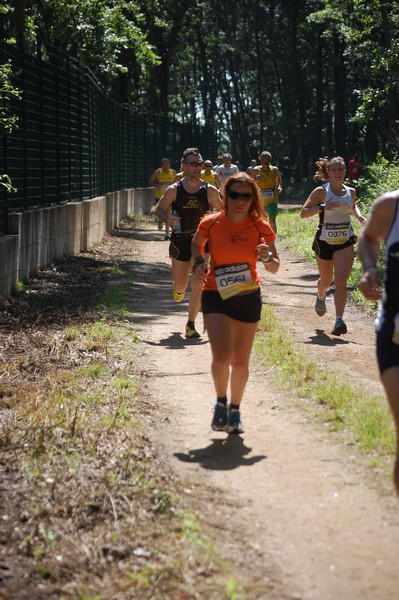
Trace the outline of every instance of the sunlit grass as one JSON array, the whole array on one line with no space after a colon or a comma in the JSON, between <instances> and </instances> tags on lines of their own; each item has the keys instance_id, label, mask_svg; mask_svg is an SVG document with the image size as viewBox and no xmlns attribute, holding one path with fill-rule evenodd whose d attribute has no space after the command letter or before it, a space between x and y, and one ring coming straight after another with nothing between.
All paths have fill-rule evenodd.
<instances>
[{"instance_id":1,"label":"sunlit grass","mask_svg":"<svg viewBox=\"0 0 399 600\"><path fill-rule=\"evenodd\" d=\"M318 222L318 217L305 219L301 219L299 215L299 209L281 210L278 216L278 234L284 246L302 258L314 264L315 264L315 257L312 246ZM359 282L362 275L362 267L356 253L352 269L347 285L351 292L352 297L355 302L363 306L369 314L376 314L377 303L367 301L358 289ZM359 222L352 218L352 223L355 234L358 236L361 230L361 226Z\"/></svg>"},{"instance_id":2,"label":"sunlit grass","mask_svg":"<svg viewBox=\"0 0 399 600\"><path fill-rule=\"evenodd\" d=\"M122 390L131 389L136 390L137 386L136 382L131 379L129 379L125 377L121 378L116 378L115 381L115 386L118 390Z\"/></svg>"},{"instance_id":3,"label":"sunlit grass","mask_svg":"<svg viewBox=\"0 0 399 600\"><path fill-rule=\"evenodd\" d=\"M9 384L2 387L2 397L7 407L1 430L0 449L4 463L15 465L21 484L13 511L11 497L7 505L11 531L15 528L16 552L22 556L28 572L37 574L40 586L48 580L59 590L67 582L73 597L82 600L94 600L127 593L132 597L167 597L170 589L183 596L241 598L241 586L232 575L235 569L218 550L208 533L212 532L189 507L179 482L170 476L154 455L148 434L151 419L149 401L141 396L132 365L137 364L138 338L129 319L122 318L130 280L117 265L106 270L110 277L97 314L93 312L57 332L57 351L50 365L44 364L37 378L27 380L27 384L18 386L14 381L25 361L30 366L30 355L20 357L11 365L3 361L3 378L9 378Z\"/></svg>"},{"instance_id":4,"label":"sunlit grass","mask_svg":"<svg viewBox=\"0 0 399 600\"><path fill-rule=\"evenodd\" d=\"M301 219L299 216L299 209L281 210L278 214L278 236L286 247L300 257L310 261L315 262L314 257L314 253L311 248L317 225L317 221L312 219Z\"/></svg>"},{"instance_id":5,"label":"sunlit grass","mask_svg":"<svg viewBox=\"0 0 399 600\"><path fill-rule=\"evenodd\" d=\"M116 335L115 331L111 325L103 319L101 319L91 324L85 329L85 333L87 340L91 341L91 342L105 345L107 341L112 341L115 339Z\"/></svg>"},{"instance_id":6,"label":"sunlit grass","mask_svg":"<svg viewBox=\"0 0 399 600\"><path fill-rule=\"evenodd\" d=\"M271 306L265 306L255 342L255 348L265 369L278 368L274 373L276 382L283 388L292 390L294 397L307 400L300 405L308 408L314 415L316 405L320 408L317 415L333 430L346 429L361 451L366 453L374 451L383 454L393 454L395 450L395 433L392 417L385 398L367 394L362 390L349 385L338 373L330 373L320 367L299 349Z\"/></svg>"},{"instance_id":7,"label":"sunlit grass","mask_svg":"<svg viewBox=\"0 0 399 600\"><path fill-rule=\"evenodd\" d=\"M93 379L98 378L103 375L106 371L106 367L104 365L97 363L94 362L87 366L82 368L78 369L77 373L83 377Z\"/></svg>"}]
</instances>

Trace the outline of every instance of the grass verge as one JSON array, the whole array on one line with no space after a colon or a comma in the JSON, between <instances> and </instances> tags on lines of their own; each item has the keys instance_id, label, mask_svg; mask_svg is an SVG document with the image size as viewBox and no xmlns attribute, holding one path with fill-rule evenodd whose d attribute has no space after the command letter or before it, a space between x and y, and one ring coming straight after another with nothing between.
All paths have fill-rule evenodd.
<instances>
[{"instance_id":1,"label":"grass verge","mask_svg":"<svg viewBox=\"0 0 399 600\"><path fill-rule=\"evenodd\" d=\"M265 306L255 342L255 348L263 366L269 369L273 366L277 367L277 382L279 386L293 391L297 398L302 399L301 406L328 424L330 430L345 430L352 440L362 452L372 454L375 461L375 455L382 456L395 454L395 433L391 413L384 398L369 395L345 382L339 373L333 374L324 370L297 348L295 343L271 306Z\"/></svg>"},{"instance_id":2,"label":"grass verge","mask_svg":"<svg viewBox=\"0 0 399 600\"><path fill-rule=\"evenodd\" d=\"M287 248L306 260L310 262L315 263L314 253L312 249L312 245L318 222L318 218L300 219L298 209L287 209L279 211L278 220L278 233L281 240ZM362 266L356 254L353 266L348 282L348 288L352 298L357 304L362 306L369 314L376 314L377 307L377 303L367 301L358 289L358 285L362 275ZM356 235L359 235L362 226L356 220L352 219L353 227Z\"/></svg>"},{"instance_id":3,"label":"grass verge","mask_svg":"<svg viewBox=\"0 0 399 600\"><path fill-rule=\"evenodd\" d=\"M18 298L0 308L7 327L0 328L1 358L0 413L0 459L3 493L0 502L2 522L0 537L1 588L8 597L51 598L80 600L139 599L243 598L237 591L241 588L230 575L227 563L220 557L196 508L201 492L192 486L187 490L168 473L155 455L146 435L156 409L139 393L140 382L136 378L137 337L127 314L125 290L131 276L115 265L97 266L91 262L91 275L85 264L79 274L77 266L67 273L58 297L56 283L63 275L61 266L49 271L48 284L22 290ZM71 304L77 293L68 292L67 281L76 290L75 270L87 286L79 308ZM51 312L63 299L69 302L68 315L64 308L51 318ZM89 300L97 292L98 296L95 307L88 308ZM14 309L16 316L14 321L8 312Z\"/></svg>"},{"instance_id":4,"label":"grass verge","mask_svg":"<svg viewBox=\"0 0 399 600\"><path fill-rule=\"evenodd\" d=\"M318 415L323 419L327 419L332 429L345 429L363 452L372 454L372 462L378 462L378 457L395 454L395 433L391 413L385 398L371 396L345 383L339 375L332 375L320 369L317 364L297 352L292 340L281 325L272 307L267 307L264 312L261 328L264 335L256 341L258 349L264 361L270 366L270 362L279 366L281 375L280 382L284 381L284 385L294 388L298 396L306 400L305 404L313 411L314 405L319 407ZM298 209L280 211L279 216L279 234L285 246L307 261L315 262L314 254L311 248L318 219L300 219ZM362 274L361 264L356 255L348 284L352 299L369 314L375 315L379 304L367 301L357 288ZM357 221L353 223L355 234L359 234L361 226Z\"/></svg>"},{"instance_id":5,"label":"grass verge","mask_svg":"<svg viewBox=\"0 0 399 600\"><path fill-rule=\"evenodd\" d=\"M302 398L302 406L328 424L331 430L345 430L347 434L363 453L369 453L372 464L378 464L379 458L395 455L395 433L391 413L385 398L371 396L345 382L344 378L326 372L300 350L296 348L294 341L280 321L273 308L267 305L264 309L256 344L257 351L265 366L274 365L278 367L280 385L295 390L296 397ZM312 244L317 224L317 219L300 219L298 209L280 211L278 219L279 236L287 248L309 262L315 262ZM378 303L368 302L358 290L358 286L362 273L360 262L356 256L348 283L352 299L370 314L375 314ZM360 233L360 225L356 220L353 224L356 235Z\"/></svg>"}]
</instances>

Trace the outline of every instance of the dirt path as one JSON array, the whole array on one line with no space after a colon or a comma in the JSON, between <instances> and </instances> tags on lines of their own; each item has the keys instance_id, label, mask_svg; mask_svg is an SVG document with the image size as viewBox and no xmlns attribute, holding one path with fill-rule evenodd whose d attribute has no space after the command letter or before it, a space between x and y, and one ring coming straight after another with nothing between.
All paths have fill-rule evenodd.
<instances>
[{"instance_id":1,"label":"dirt path","mask_svg":"<svg viewBox=\"0 0 399 600\"><path fill-rule=\"evenodd\" d=\"M398 588L399 507L390 484L382 485L367 466L367 459L314 424L296 409L293 399L287 397L273 385L273 370L268 374L261 370L253 355L250 380L244 397L242 413L246 431L242 437L212 432L210 425L214 394L210 373L210 351L206 336L199 341L184 340L182 333L186 318L187 304L177 305L172 300L167 244L158 231L139 231L132 234L137 259L129 265L137 278L131 296L131 308L141 346L142 391L159 407L159 422L152 438L172 470L189 484L200 485L208 499L207 521L220 533L221 546L237 566L237 578L241 575L253 581L253 599L350 600L395 600L399 597ZM329 364L343 371L367 388L382 394L375 363L373 325L371 320L352 307L347 311L348 335L334 340L329 334L333 321L332 304L328 305L327 315L320 320L313 311L316 269L301 262L280 247L282 263L280 273L264 280L264 299L272 303L307 353L311 353L323 365Z\"/></svg>"}]
</instances>

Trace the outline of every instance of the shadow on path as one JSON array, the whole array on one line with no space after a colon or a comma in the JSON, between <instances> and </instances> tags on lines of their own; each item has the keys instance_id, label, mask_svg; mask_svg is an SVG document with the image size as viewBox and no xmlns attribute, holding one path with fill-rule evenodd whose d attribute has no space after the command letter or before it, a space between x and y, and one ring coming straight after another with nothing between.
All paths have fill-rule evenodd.
<instances>
[{"instance_id":1,"label":"shadow on path","mask_svg":"<svg viewBox=\"0 0 399 600\"><path fill-rule=\"evenodd\" d=\"M246 457L253 449L245 445L242 437L238 435L228 435L228 437L223 439L212 439L211 443L208 447L190 450L186 453L175 453L174 456L183 462L200 464L203 469L227 471L235 469L241 466L251 466L268 457L265 455L259 455L250 457Z\"/></svg>"},{"instance_id":2,"label":"shadow on path","mask_svg":"<svg viewBox=\"0 0 399 600\"><path fill-rule=\"evenodd\" d=\"M208 339L198 338L183 338L181 332L172 332L168 337L162 338L156 342L148 340L142 339L140 340L144 343L151 346L163 346L167 348L175 350L184 349L190 346L196 346L203 345L208 343Z\"/></svg>"},{"instance_id":3,"label":"shadow on path","mask_svg":"<svg viewBox=\"0 0 399 600\"><path fill-rule=\"evenodd\" d=\"M323 346L336 346L343 345L351 343L349 340L335 337L333 338L323 330L319 329L316 329L316 335L309 337L309 340L304 342L306 344L315 344Z\"/></svg>"}]
</instances>

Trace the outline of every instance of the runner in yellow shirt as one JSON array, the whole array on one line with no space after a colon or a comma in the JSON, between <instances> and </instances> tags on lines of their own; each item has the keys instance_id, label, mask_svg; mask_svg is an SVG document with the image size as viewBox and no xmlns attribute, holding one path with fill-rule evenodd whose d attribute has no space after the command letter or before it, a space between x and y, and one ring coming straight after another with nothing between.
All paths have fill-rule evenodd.
<instances>
[{"instance_id":1,"label":"runner in yellow shirt","mask_svg":"<svg viewBox=\"0 0 399 600\"><path fill-rule=\"evenodd\" d=\"M278 195L282 192L281 183L281 178L279 170L277 166L272 166L271 163L272 158L271 153L267 151L263 151L260 156L261 165L257 166L252 170L251 175L256 181L260 187L266 213L269 221L274 233L277 233L276 219L278 206Z\"/></svg>"},{"instance_id":2,"label":"runner in yellow shirt","mask_svg":"<svg viewBox=\"0 0 399 600\"><path fill-rule=\"evenodd\" d=\"M149 180L149 185L150 187L154 186L154 205L156 205L158 201L163 195L165 190L173 183L176 176L176 171L171 168L169 159L164 157L161 161L161 166L153 172ZM165 230L165 240L169 240L169 225L166 221ZM162 230L163 224L162 220L158 220L158 230Z\"/></svg>"},{"instance_id":3,"label":"runner in yellow shirt","mask_svg":"<svg viewBox=\"0 0 399 600\"><path fill-rule=\"evenodd\" d=\"M204 167L201 173L201 179L206 182L214 186L219 190L221 186L219 177L213 169L212 162L209 160L204 160Z\"/></svg>"}]
</instances>

